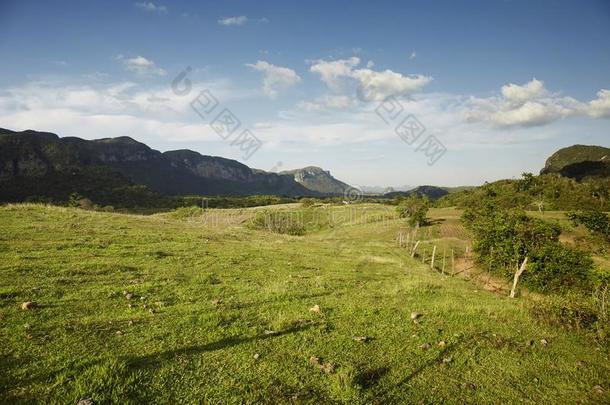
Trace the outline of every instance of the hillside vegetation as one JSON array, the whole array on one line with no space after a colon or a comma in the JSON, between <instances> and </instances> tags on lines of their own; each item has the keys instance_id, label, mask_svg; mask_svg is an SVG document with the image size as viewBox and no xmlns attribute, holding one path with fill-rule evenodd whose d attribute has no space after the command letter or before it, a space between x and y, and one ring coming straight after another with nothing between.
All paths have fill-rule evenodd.
<instances>
[{"instance_id":1,"label":"hillside vegetation","mask_svg":"<svg viewBox=\"0 0 610 405\"><path fill-rule=\"evenodd\" d=\"M545 167L541 170L541 174L556 173L561 175L579 180L586 180L594 178L606 178L610 177L610 148L598 146L580 145L574 145L559 150L549 157L545 163Z\"/></svg>"},{"instance_id":2,"label":"hillside vegetation","mask_svg":"<svg viewBox=\"0 0 610 405\"><path fill-rule=\"evenodd\" d=\"M531 309L541 307L538 297L529 294L517 300L486 290L476 282L437 272L396 245L396 233L409 230L405 220L397 218L395 207L369 204L356 207L323 207L307 210L294 206L208 211L185 209L149 217L28 204L0 206L0 325L2 369L0 376L0 402L76 403L79 398L91 398L98 403L186 403L284 403L442 403L600 403L609 402L610 366L608 349L586 334L543 322ZM437 224L419 229L418 237L433 243L447 243L458 251L468 244L468 235L459 224L459 211L433 210L431 220ZM248 225L260 210L303 213L308 218L303 236L293 236ZM34 303L27 311L19 307L26 300Z\"/></svg>"}]
</instances>

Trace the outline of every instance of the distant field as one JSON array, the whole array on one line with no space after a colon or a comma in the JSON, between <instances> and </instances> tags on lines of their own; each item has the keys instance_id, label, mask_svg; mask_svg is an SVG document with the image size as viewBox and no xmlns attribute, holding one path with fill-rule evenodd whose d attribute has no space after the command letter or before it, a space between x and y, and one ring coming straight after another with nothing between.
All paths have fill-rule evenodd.
<instances>
[{"instance_id":1,"label":"distant field","mask_svg":"<svg viewBox=\"0 0 610 405\"><path fill-rule=\"evenodd\" d=\"M35 205L0 206L0 403L75 403L80 398L91 397L98 403L474 403L610 403L610 360L608 351L582 335L550 326L529 315L533 297L514 299L484 290L479 283L441 274L397 246L397 233L411 231L395 216L392 207L370 204L359 207L318 207L308 211L295 204L280 207L306 219L305 236L287 236L246 226L260 208L236 210L180 211L149 216L128 215ZM459 210L431 210L434 226L419 229L417 239L446 251L463 252L469 244L467 231L458 223ZM37 307L26 311L19 308L24 301L36 301ZM415 321L410 318L413 311L422 314Z\"/></svg>"}]
</instances>

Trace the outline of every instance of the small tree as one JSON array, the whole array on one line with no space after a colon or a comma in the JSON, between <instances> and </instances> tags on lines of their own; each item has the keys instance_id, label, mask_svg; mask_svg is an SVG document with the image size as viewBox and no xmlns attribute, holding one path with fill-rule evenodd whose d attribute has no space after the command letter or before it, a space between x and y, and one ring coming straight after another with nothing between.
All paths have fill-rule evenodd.
<instances>
[{"instance_id":1,"label":"small tree","mask_svg":"<svg viewBox=\"0 0 610 405\"><path fill-rule=\"evenodd\" d=\"M307 208L314 206L316 202L313 198L302 198L300 201L302 207Z\"/></svg>"},{"instance_id":2,"label":"small tree","mask_svg":"<svg viewBox=\"0 0 610 405\"><path fill-rule=\"evenodd\" d=\"M396 210L399 218L407 218L410 226L420 226L426 224L426 218L429 205L428 197L421 197L413 193L410 197L400 201L400 205L397 206Z\"/></svg>"}]
</instances>

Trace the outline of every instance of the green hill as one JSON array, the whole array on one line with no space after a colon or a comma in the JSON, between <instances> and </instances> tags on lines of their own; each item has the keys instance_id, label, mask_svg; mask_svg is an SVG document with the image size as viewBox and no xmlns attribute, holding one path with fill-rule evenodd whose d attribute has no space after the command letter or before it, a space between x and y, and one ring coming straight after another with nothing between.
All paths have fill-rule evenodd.
<instances>
[{"instance_id":1,"label":"green hill","mask_svg":"<svg viewBox=\"0 0 610 405\"><path fill-rule=\"evenodd\" d=\"M285 171L281 172L282 175L290 175L294 177L294 180L308 189L324 194L341 195L351 186L333 177L330 172L318 167L311 166L300 169Z\"/></svg>"},{"instance_id":2,"label":"green hill","mask_svg":"<svg viewBox=\"0 0 610 405\"><path fill-rule=\"evenodd\" d=\"M555 173L581 181L593 178L605 178L610 177L610 148L600 146L578 145L574 145L559 150L549 157L545 163L545 167L541 170L541 174Z\"/></svg>"}]
</instances>

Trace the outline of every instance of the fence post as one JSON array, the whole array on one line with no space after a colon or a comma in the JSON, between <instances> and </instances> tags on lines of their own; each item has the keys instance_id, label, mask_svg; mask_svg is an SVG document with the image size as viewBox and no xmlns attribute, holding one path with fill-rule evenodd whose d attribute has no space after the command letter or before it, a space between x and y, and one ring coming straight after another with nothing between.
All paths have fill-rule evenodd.
<instances>
[{"instance_id":1,"label":"fence post","mask_svg":"<svg viewBox=\"0 0 610 405\"><path fill-rule=\"evenodd\" d=\"M417 241L414 246L411 253L411 257L414 258L416 250L419 245L420 241Z\"/></svg>"},{"instance_id":2,"label":"fence post","mask_svg":"<svg viewBox=\"0 0 610 405\"><path fill-rule=\"evenodd\" d=\"M436 245L434 245L433 248L431 260L431 266L430 266L433 271L434 269L434 265L436 249Z\"/></svg>"},{"instance_id":3,"label":"fence post","mask_svg":"<svg viewBox=\"0 0 610 405\"><path fill-rule=\"evenodd\" d=\"M510 298L514 298L516 294L516 289L519 278L521 275L525 270L527 265L528 259L526 256L523 262L518 270L515 274L514 276L513 285L510 294Z\"/></svg>"},{"instance_id":4,"label":"fence post","mask_svg":"<svg viewBox=\"0 0 610 405\"><path fill-rule=\"evenodd\" d=\"M451 249L451 276L452 278L455 274L455 252L454 254L453 249Z\"/></svg>"},{"instance_id":5,"label":"fence post","mask_svg":"<svg viewBox=\"0 0 610 405\"><path fill-rule=\"evenodd\" d=\"M445 261L446 251L446 247L444 247L443 251L443 255L442 270L441 272L444 276L445 268L445 263L446 259Z\"/></svg>"}]
</instances>

